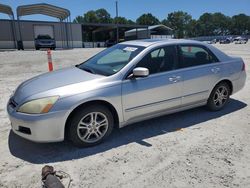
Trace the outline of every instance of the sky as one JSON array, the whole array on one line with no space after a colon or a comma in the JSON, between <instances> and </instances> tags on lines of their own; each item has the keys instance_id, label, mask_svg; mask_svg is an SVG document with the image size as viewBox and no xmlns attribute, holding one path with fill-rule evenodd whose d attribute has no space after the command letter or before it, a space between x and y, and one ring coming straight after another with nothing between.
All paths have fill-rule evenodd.
<instances>
[{"instance_id":1,"label":"sky","mask_svg":"<svg viewBox=\"0 0 250 188\"><path fill-rule=\"evenodd\" d=\"M187 12L195 19L198 19L200 15L206 12L214 13L215 12L221 12L228 16L232 16L236 14L242 13L250 15L250 0L118 0L119 16L125 17L134 21L141 15L145 13L151 13L155 16L160 20L161 20L167 17L168 13L179 10ZM115 0L0 0L0 4L5 4L11 6L14 13L17 7L21 5L41 3L46 3L51 4L65 8L69 9L71 13L71 19L73 20L76 16L81 15L85 13L90 10L95 10L100 8L104 8L110 13L112 17L115 17ZM36 20L53 21L57 19L41 15L30 15L22 17L23 20ZM0 19L5 19L9 17L0 13Z\"/></svg>"}]
</instances>

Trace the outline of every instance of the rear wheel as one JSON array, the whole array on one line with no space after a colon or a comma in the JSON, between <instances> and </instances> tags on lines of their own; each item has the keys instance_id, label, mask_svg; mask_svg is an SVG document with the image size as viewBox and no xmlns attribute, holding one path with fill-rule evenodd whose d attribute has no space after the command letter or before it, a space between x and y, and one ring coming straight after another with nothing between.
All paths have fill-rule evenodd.
<instances>
[{"instance_id":1,"label":"rear wheel","mask_svg":"<svg viewBox=\"0 0 250 188\"><path fill-rule=\"evenodd\" d=\"M229 85L225 82L222 82L215 86L215 87L211 93L209 98L207 104L208 109L212 111L216 111L220 110L228 103L230 94L230 89Z\"/></svg>"},{"instance_id":2,"label":"rear wheel","mask_svg":"<svg viewBox=\"0 0 250 188\"><path fill-rule=\"evenodd\" d=\"M98 105L92 105L87 107L85 108L87 109L83 109L76 112L71 119L69 123L69 137L72 142L77 146L81 147L86 146L92 146L97 144L101 142L106 138L109 136L113 129L114 123L113 117L111 112L106 107Z\"/></svg>"}]
</instances>

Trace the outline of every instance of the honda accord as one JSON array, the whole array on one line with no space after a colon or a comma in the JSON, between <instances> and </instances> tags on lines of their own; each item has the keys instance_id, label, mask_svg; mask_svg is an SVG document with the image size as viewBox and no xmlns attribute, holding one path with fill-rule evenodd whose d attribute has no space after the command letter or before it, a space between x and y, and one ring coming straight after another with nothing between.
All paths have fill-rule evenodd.
<instances>
[{"instance_id":1,"label":"honda accord","mask_svg":"<svg viewBox=\"0 0 250 188\"><path fill-rule=\"evenodd\" d=\"M126 125L155 117L201 106L206 105L209 110L214 111L222 110L228 102L231 95L243 88L246 78L245 65L242 59L237 57L231 57L211 45L195 41L171 39L166 40L148 39L147 40L127 41L106 49L82 63L75 66L40 75L26 81L19 85L9 100L7 108L13 132L27 139L37 142L53 142L62 141L66 138L70 139L76 146L90 146L100 143L109 136L115 126L122 127Z\"/></svg>"}]
</instances>

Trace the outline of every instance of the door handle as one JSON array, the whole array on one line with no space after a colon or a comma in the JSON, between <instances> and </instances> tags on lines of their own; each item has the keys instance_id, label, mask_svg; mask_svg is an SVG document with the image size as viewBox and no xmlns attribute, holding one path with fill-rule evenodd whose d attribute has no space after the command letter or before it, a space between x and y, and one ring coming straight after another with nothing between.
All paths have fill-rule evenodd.
<instances>
[{"instance_id":1,"label":"door handle","mask_svg":"<svg viewBox=\"0 0 250 188\"><path fill-rule=\"evenodd\" d=\"M169 81L173 82L177 80L173 77L171 77L170 76Z\"/></svg>"},{"instance_id":2,"label":"door handle","mask_svg":"<svg viewBox=\"0 0 250 188\"><path fill-rule=\"evenodd\" d=\"M181 76L176 76L176 78L178 81L181 80Z\"/></svg>"},{"instance_id":3,"label":"door handle","mask_svg":"<svg viewBox=\"0 0 250 188\"><path fill-rule=\"evenodd\" d=\"M181 76L171 76L173 77L169 77L169 81L176 83L177 82L181 79Z\"/></svg>"},{"instance_id":4,"label":"door handle","mask_svg":"<svg viewBox=\"0 0 250 188\"><path fill-rule=\"evenodd\" d=\"M216 73L220 72L220 68L216 67L215 67L211 69L212 72L216 74Z\"/></svg>"}]
</instances>

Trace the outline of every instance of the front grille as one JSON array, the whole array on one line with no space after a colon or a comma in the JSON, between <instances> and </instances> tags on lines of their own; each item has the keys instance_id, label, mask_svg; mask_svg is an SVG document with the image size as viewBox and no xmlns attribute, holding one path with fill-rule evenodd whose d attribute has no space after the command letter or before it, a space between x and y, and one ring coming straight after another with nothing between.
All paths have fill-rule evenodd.
<instances>
[{"instance_id":1,"label":"front grille","mask_svg":"<svg viewBox=\"0 0 250 188\"><path fill-rule=\"evenodd\" d=\"M51 41L42 41L39 43L44 44L51 44Z\"/></svg>"}]
</instances>

